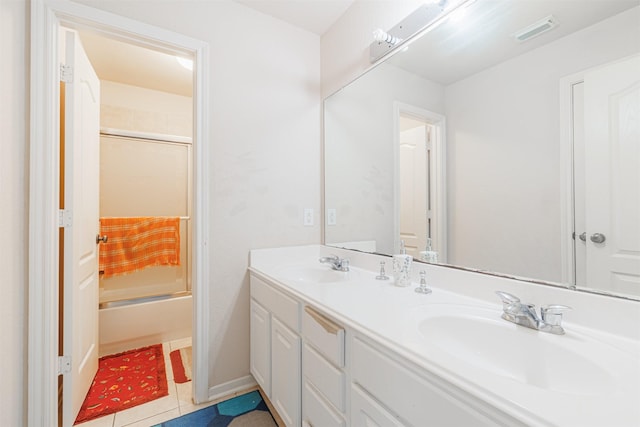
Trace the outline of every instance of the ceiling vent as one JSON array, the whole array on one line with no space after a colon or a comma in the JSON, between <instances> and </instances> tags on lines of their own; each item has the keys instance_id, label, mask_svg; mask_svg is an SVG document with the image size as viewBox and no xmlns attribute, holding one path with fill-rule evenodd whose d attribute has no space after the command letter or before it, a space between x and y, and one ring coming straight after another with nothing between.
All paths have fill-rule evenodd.
<instances>
[{"instance_id":1,"label":"ceiling vent","mask_svg":"<svg viewBox=\"0 0 640 427\"><path fill-rule=\"evenodd\" d=\"M518 42L523 42L540 35L554 28L558 25L558 20L552 15L550 15L545 18L515 33L513 36Z\"/></svg>"}]
</instances>

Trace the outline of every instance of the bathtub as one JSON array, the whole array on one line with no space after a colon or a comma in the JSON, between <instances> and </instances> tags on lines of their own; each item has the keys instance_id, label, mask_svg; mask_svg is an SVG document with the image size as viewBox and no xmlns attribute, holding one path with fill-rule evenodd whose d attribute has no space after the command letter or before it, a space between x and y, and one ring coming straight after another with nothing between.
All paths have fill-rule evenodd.
<instances>
[{"instance_id":1,"label":"bathtub","mask_svg":"<svg viewBox=\"0 0 640 427\"><path fill-rule=\"evenodd\" d=\"M153 299L146 301L117 306L109 306L99 309L99 352L100 356L117 353L136 348L183 338L192 337L192 295Z\"/></svg>"}]
</instances>

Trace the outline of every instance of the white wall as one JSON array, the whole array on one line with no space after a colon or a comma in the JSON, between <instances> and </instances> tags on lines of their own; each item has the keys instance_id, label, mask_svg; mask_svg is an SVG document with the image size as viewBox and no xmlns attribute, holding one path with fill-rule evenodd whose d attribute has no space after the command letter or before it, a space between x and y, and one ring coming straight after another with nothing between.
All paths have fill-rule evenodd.
<instances>
[{"instance_id":1,"label":"white wall","mask_svg":"<svg viewBox=\"0 0 640 427\"><path fill-rule=\"evenodd\" d=\"M444 110L444 90L442 86L421 78L389 64L381 64L347 87L325 100L325 166L330 172L325 175L325 209L336 209L336 225L326 227L325 234L327 244L346 242L376 240L376 251L382 253L394 253L394 196L395 190L394 125L393 118L395 101L442 114Z\"/></svg>"},{"instance_id":2,"label":"white wall","mask_svg":"<svg viewBox=\"0 0 640 427\"><path fill-rule=\"evenodd\" d=\"M449 236L449 263L552 281L561 281L561 234L560 229L561 193L559 81L563 77L640 51L640 8L635 8L446 87L445 94L447 125L447 165Z\"/></svg>"},{"instance_id":3,"label":"white wall","mask_svg":"<svg viewBox=\"0 0 640 427\"><path fill-rule=\"evenodd\" d=\"M212 387L249 375L248 251L252 248L315 243L320 242L320 162L320 42L319 37L230 1L129 1L85 0L86 4L209 42L211 55L210 91L209 95L211 139L205 142L211 145L210 267L212 274L210 283L211 337L209 383ZM0 425L25 425L26 379L27 208L28 192L27 107L28 51L29 16L25 0L1 0L2 50L6 59L0 66L2 73L2 153L0 160L2 217L3 255L0 262L2 293L0 304L3 345L12 351L2 351L2 366L12 367L3 374ZM314 227L303 227L302 212L305 207L314 208L316 214Z\"/></svg>"},{"instance_id":4,"label":"white wall","mask_svg":"<svg viewBox=\"0 0 640 427\"><path fill-rule=\"evenodd\" d=\"M122 2L83 0L85 4L187 35L209 43L211 55L210 92L209 96L211 140L206 142L211 146L210 267L210 331L211 335L209 385L214 387L249 375L249 320L248 251L253 248L320 242L319 209L320 203L319 122L320 114L319 37L228 0L211 2L167 0L162 2L142 0ZM305 207L314 208L316 215L314 227L303 227L302 212Z\"/></svg>"},{"instance_id":5,"label":"white wall","mask_svg":"<svg viewBox=\"0 0 640 427\"><path fill-rule=\"evenodd\" d=\"M0 103L0 203L2 209L0 216L1 255L0 264L0 324L3 349L0 353L0 366L4 367L0 384L0 426L25 426L26 414L26 379L27 339L26 335L27 255L27 233L28 175L26 167L28 160L28 152L26 140L27 97L25 80L28 75L25 25L26 21L26 2L21 0L1 0L0 5L0 49L3 53L3 59L0 63L0 92L2 96Z\"/></svg>"}]
</instances>

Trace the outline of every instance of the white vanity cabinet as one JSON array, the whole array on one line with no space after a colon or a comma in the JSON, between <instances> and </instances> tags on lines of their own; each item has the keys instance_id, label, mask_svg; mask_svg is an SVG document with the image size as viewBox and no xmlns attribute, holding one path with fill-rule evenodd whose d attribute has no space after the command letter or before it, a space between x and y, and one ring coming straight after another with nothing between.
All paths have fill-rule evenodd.
<instances>
[{"instance_id":1,"label":"white vanity cabinet","mask_svg":"<svg viewBox=\"0 0 640 427\"><path fill-rule=\"evenodd\" d=\"M276 289L266 281L252 275L250 279L251 292L250 339L250 369L253 376L266 394L287 427L299 427L301 423L301 340L299 335L300 329L300 305L298 301Z\"/></svg>"},{"instance_id":2,"label":"white vanity cabinet","mask_svg":"<svg viewBox=\"0 0 640 427\"><path fill-rule=\"evenodd\" d=\"M352 341L351 372L352 376L351 395L351 422L353 426L365 425L385 427L390 426L403 426L426 427L430 426L447 427L469 426L480 427L499 426L508 427L525 426L522 423L506 415L487 404L441 379L417 367L410 362L362 335L355 335Z\"/></svg>"},{"instance_id":3,"label":"white vanity cabinet","mask_svg":"<svg viewBox=\"0 0 640 427\"><path fill-rule=\"evenodd\" d=\"M372 334L360 331L352 325L343 326L304 300L287 293L284 286L251 274L251 372L269 398L287 427L376 427L456 427L463 426L486 427L524 427L523 423L503 413L487 403L408 360L402 353L380 344Z\"/></svg>"}]
</instances>

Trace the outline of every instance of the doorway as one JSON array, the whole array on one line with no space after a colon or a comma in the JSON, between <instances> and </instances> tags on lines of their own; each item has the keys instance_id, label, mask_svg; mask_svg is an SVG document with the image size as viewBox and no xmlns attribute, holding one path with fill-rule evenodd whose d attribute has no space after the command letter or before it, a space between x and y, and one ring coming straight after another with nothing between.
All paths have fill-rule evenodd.
<instances>
[{"instance_id":1,"label":"doorway","mask_svg":"<svg viewBox=\"0 0 640 427\"><path fill-rule=\"evenodd\" d=\"M437 262L445 262L447 257L446 218L445 153L445 120L444 116L407 104L395 103L394 125L395 133L394 149L395 165L395 214L394 229L395 251L399 250L402 241L407 253L417 259L436 262L433 254L438 253Z\"/></svg>"},{"instance_id":2,"label":"doorway","mask_svg":"<svg viewBox=\"0 0 640 427\"><path fill-rule=\"evenodd\" d=\"M62 221L58 205L59 194L58 179L60 173L59 102L59 28L64 27L97 32L106 36L153 48L166 53L194 57L194 119L194 182L193 219L194 237L191 242L193 257L193 272L192 284L195 303L193 312L194 370L194 401L201 402L208 400L208 387L206 383L207 359L206 309L208 274L206 265L208 233L206 223L208 200L206 168L208 130L202 117L206 117L205 87L208 65L207 45L197 40L71 2L51 2L47 0L37 0L32 3L31 47L30 186L29 303L28 417L29 425L55 425L57 418L57 381L59 373L64 371L64 362L58 358L58 300L57 287L59 267L58 241L59 225Z\"/></svg>"},{"instance_id":3,"label":"doorway","mask_svg":"<svg viewBox=\"0 0 640 427\"><path fill-rule=\"evenodd\" d=\"M76 297L72 294L95 286L69 286L64 283L75 278L66 268L75 265L61 262L60 268L67 280L61 283L60 316L61 357L71 356L71 374L64 376L60 401L65 425L70 425L86 395L97 368L97 358L161 343L167 356L179 344L190 347L192 333L191 256L192 170L192 106L192 71L180 65L175 56L107 38L91 32L66 29L61 37L76 37L75 56L84 58L96 79L97 125L75 124L91 134L80 139L82 156L97 150L82 166L86 176L81 180L73 179L75 150L72 132L65 132L71 143L63 144L61 168L61 194L74 194L96 180L95 190L84 190L79 204L72 209L76 219L91 199L98 209L89 225L92 230L96 223L102 224L96 242L85 242L92 252L98 249L100 262L95 280L98 285L90 294L98 296L99 310L95 301L86 301L79 307L72 307ZM94 354L90 357L83 348L80 355L74 355L76 347L66 332L68 325L97 328L98 333L91 341ZM85 87L88 81L74 64L73 77L64 91ZM118 241L130 248L148 244L157 255L150 259L148 251L129 252L129 256L113 255L122 253ZM168 388L186 402L192 400L188 388L176 386L168 375ZM62 243L61 259L71 258L73 248ZM112 225L125 222L128 236L120 235ZM71 119L61 124L63 131L75 126ZM71 237L80 223L64 230ZM70 69L69 60L63 57L59 62ZM61 116L72 117L61 106ZM84 367L75 366L76 360L83 360ZM91 160L100 158L94 165L87 167ZM73 245L76 239L66 239ZM66 400L72 395L72 405ZM163 236L160 240L151 236Z\"/></svg>"}]
</instances>

